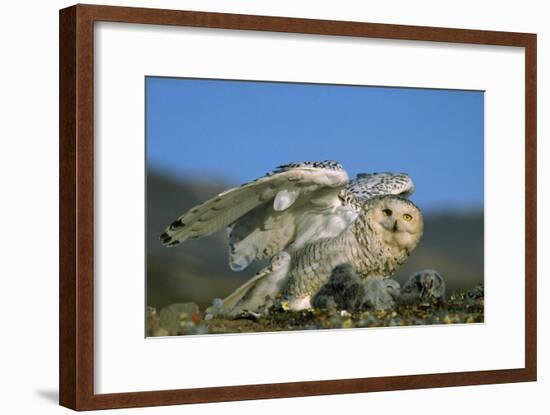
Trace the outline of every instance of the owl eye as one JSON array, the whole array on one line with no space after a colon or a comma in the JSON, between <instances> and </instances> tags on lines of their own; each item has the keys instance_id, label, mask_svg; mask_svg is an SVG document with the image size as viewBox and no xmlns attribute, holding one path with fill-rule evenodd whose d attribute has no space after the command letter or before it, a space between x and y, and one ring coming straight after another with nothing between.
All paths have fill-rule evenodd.
<instances>
[{"instance_id":1,"label":"owl eye","mask_svg":"<svg viewBox=\"0 0 550 415\"><path fill-rule=\"evenodd\" d=\"M404 214L403 217L404 220L407 221L411 221L413 219L412 215L408 214Z\"/></svg>"},{"instance_id":2,"label":"owl eye","mask_svg":"<svg viewBox=\"0 0 550 415\"><path fill-rule=\"evenodd\" d=\"M389 209L383 209L382 211L384 215L388 217L392 215L392 211Z\"/></svg>"}]
</instances>

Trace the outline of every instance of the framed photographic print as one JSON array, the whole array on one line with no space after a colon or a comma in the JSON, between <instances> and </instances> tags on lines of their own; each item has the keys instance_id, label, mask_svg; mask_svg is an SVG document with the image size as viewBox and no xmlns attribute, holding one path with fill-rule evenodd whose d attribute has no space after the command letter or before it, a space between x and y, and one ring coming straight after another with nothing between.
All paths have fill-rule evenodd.
<instances>
[{"instance_id":1,"label":"framed photographic print","mask_svg":"<svg viewBox=\"0 0 550 415\"><path fill-rule=\"evenodd\" d=\"M532 34L167 10L78 5L60 11L60 404L82 410L422 388L536 380L536 35Z\"/></svg>"}]
</instances>

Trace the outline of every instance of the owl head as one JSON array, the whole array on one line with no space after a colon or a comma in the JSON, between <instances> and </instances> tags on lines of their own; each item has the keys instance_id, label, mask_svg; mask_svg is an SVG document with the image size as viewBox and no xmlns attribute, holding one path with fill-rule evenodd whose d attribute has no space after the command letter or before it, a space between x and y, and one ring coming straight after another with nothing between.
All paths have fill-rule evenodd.
<instances>
[{"instance_id":1,"label":"owl head","mask_svg":"<svg viewBox=\"0 0 550 415\"><path fill-rule=\"evenodd\" d=\"M364 211L366 215L367 222L376 234L377 238L383 242L390 250L395 258L400 262L405 260L418 243L423 233L423 217L419 208L409 200L398 196L390 195L386 195L373 198L364 204Z\"/></svg>"}]
</instances>

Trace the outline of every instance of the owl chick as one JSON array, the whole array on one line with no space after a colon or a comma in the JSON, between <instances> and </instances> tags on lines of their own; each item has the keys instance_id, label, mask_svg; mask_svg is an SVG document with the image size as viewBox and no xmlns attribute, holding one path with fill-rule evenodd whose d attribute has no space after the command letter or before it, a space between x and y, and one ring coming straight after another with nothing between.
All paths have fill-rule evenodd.
<instances>
[{"instance_id":1,"label":"owl chick","mask_svg":"<svg viewBox=\"0 0 550 415\"><path fill-rule=\"evenodd\" d=\"M383 278L376 276L372 276L365 279L361 278L352 265L348 264L343 264L334 268L329 280L319 291L313 298L312 303L314 308L345 310L350 311L357 311L369 308L376 310L389 309L393 308L396 299L399 295L399 283L391 278Z\"/></svg>"},{"instance_id":2,"label":"owl chick","mask_svg":"<svg viewBox=\"0 0 550 415\"><path fill-rule=\"evenodd\" d=\"M400 302L407 303L421 302L425 301L432 302L445 302L445 291L446 289L445 282L441 276L437 271L430 269L426 269L424 270L418 271L411 275L401 289Z\"/></svg>"},{"instance_id":3,"label":"owl chick","mask_svg":"<svg viewBox=\"0 0 550 415\"><path fill-rule=\"evenodd\" d=\"M484 286L483 284L479 284L474 287L468 290L466 293L465 297L467 302L471 304L481 303L482 304L484 300Z\"/></svg>"}]
</instances>

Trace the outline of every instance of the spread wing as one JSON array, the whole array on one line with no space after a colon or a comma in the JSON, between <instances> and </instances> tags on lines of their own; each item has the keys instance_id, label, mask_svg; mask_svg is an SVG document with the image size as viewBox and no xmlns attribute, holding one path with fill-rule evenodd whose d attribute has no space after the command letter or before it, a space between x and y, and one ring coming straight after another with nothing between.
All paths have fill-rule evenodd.
<instances>
[{"instance_id":1,"label":"spread wing","mask_svg":"<svg viewBox=\"0 0 550 415\"><path fill-rule=\"evenodd\" d=\"M363 202L374 197L384 195L396 195L407 198L414 192L415 187L411 177L405 173L382 172L378 173L359 173L356 178L350 182L347 189L355 196L358 201Z\"/></svg>"},{"instance_id":2,"label":"spread wing","mask_svg":"<svg viewBox=\"0 0 550 415\"><path fill-rule=\"evenodd\" d=\"M230 267L234 270L243 270L254 260L270 257L285 249L292 251L319 239L337 236L356 219L359 207L352 199L345 197L345 188L348 184L348 175L338 163L330 161L293 163L281 166L276 170L259 179L236 188L230 189L211 199L191 209L173 222L161 236L162 243L167 246L174 246L190 238L197 238L209 235L229 226Z\"/></svg>"}]
</instances>

